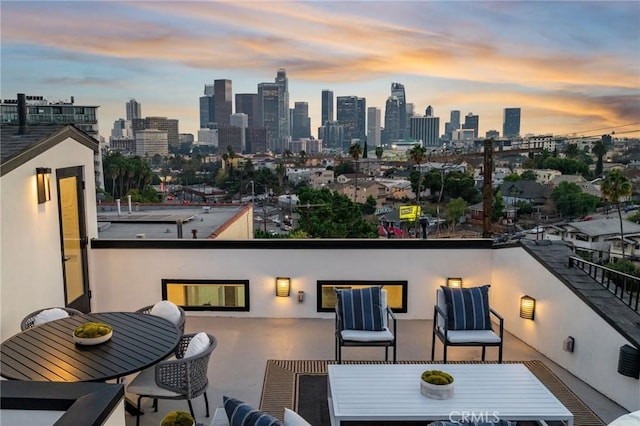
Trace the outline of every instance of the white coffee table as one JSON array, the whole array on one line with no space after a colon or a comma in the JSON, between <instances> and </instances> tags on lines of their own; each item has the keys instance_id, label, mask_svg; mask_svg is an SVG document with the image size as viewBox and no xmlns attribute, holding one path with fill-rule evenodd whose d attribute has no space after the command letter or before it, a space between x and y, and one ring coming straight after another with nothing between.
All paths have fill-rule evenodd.
<instances>
[{"instance_id":1,"label":"white coffee table","mask_svg":"<svg viewBox=\"0 0 640 426\"><path fill-rule=\"evenodd\" d=\"M340 425L342 421L367 421L390 420L406 421L435 420L460 420L465 414L469 420L474 415L474 420L493 421L498 419L535 421L542 420L562 420L569 426L573 426L573 415L523 364L446 364L386 365L328 365L328 403L332 426ZM438 369L450 373L455 378L455 393L453 398L446 400L429 399L420 393L420 372L429 369Z\"/></svg>"}]
</instances>

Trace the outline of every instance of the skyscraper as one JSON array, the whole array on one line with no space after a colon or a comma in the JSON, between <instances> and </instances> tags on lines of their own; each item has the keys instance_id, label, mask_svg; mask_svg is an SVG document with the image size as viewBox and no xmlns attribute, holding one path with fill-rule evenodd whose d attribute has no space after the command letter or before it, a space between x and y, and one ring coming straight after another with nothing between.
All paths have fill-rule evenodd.
<instances>
[{"instance_id":1,"label":"skyscraper","mask_svg":"<svg viewBox=\"0 0 640 426\"><path fill-rule=\"evenodd\" d=\"M226 125L230 125L230 117L232 113L232 80L219 79L214 81L214 111L215 121L219 124Z\"/></svg>"},{"instance_id":2,"label":"skyscraper","mask_svg":"<svg viewBox=\"0 0 640 426\"><path fill-rule=\"evenodd\" d=\"M407 108L406 96L405 92L405 88L403 84L394 82L391 86L391 96L398 98L398 106L399 110L398 117L398 124L397 128L399 133L398 138L403 140L407 135L408 131ZM385 122L386 124L386 117Z\"/></svg>"},{"instance_id":3,"label":"skyscraper","mask_svg":"<svg viewBox=\"0 0 640 426\"><path fill-rule=\"evenodd\" d=\"M479 129L479 116L475 115L471 112L469 112L465 117L465 121L462 127L464 129L473 129L474 131L474 139L478 139Z\"/></svg>"},{"instance_id":4,"label":"skyscraper","mask_svg":"<svg viewBox=\"0 0 640 426\"><path fill-rule=\"evenodd\" d=\"M402 139L400 133L400 106L398 98L395 96L389 96L385 104L385 122L383 138L383 142L386 144Z\"/></svg>"},{"instance_id":5,"label":"skyscraper","mask_svg":"<svg viewBox=\"0 0 640 426\"><path fill-rule=\"evenodd\" d=\"M287 144L288 144L290 136L289 104L288 79L286 75L286 69L280 68L277 72L275 82L278 88L278 110L279 132L278 136L280 140L280 144L282 151Z\"/></svg>"},{"instance_id":6,"label":"skyscraper","mask_svg":"<svg viewBox=\"0 0 640 426\"><path fill-rule=\"evenodd\" d=\"M200 128L206 128L211 123L215 123L215 109L214 94L213 85L205 85L204 92L205 95L199 98Z\"/></svg>"},{"instance_id":7,"label":"skyscraper","mask_svg":"<svg viewBox=\"0 0 640 426\"><path fill-rule=\"evenodd\" d=\"M504 108L503 125L503 137L507 138L512 137L516 137L520 135L521 108Z\"/></svg>"},{"instance_id":8,"label":"skyscraper","mask_svg":"<svg viewBox=\"0 0 640 426\"><path fill-rule=\"evenodd\" d=\"M258 106L258 95L255 93L245 93L241 94L235 94L235 107L236 113L242 113L247 114L248 120L248 127L253 127L257 126Z\"/></svg>"},{"instance_id":9,"label":"skyscraper","mask_svg":"<svg viewBox=\"0 0 640 426\"><path fill-rule=\"evenodd\" d=\"M367 110L367 140L369 148L373 148L382 145L381 136L381 109L374 107L368 107Z\"/></svg>"},{"instance_id":10,"label":"skyscraper","mask_svg":"<svg viewBox=\"0 0 640 426\"><path fill-rule=\"evenodd\" d=\"M327 90L323 90L322 93L321 116L321 121L320 125L322 126L328 121L334 121L334 114L333 95L333 91Z\"/></svg>"},{"instance_id":11,"label":"skyscraper","mask_svg":"<svg viewBox=\"0 0 640 426\"><path fill-rule=\"evenodd\" d=\"M445 131L444 133L445 139L451 141L452 139L452 135L454 131L460 129L460 110L452 110L450 113L450 121L445 123Z\"/></svg>"},{"instance_id":12,"label":"skyscraper","mask_svg":"<svg viewBox=\"0 0 640 426\"><path fill-rule=\"evenodd\" d=\"M134 119L142 118L141 109L141 104L136 101L136 100L132 98L126 103L126 118L128 121L132 121Z\"/></svg>"},{"instance_id":13,"label":"skyscraper","mask_svg":"<svg viewBox=\"0 0 640 426\"><path fill-rule=\"evenodd\" d=\"M257 125L266 128L266 138L267 140L266 149L276 152L283 152L283 146L280 142L279 137L279 89L277 83L260 83L258 86L258 108Z\"/></svg>"},{"instance_id":14,"label":"skyscraper","mask_svg":"<svg viewBox=\"0 0 640 426\"><path fill-rule=\"evenodd\" d=\"M355 96L339 96L337 99L337 120L343 129L343 137L342 148L347 151L350 146L354 138L364 142L365 133L366 111L366 99Z\"/></svg>"},{"instance_id":15,"label":"skyscraper","mask_svg":"<svg viewBox=\"0 0 640 426\"><path fill-rule=\"evenodd\" d=\"M308 102L295 102L293 111L292 130L291 136L293 140L298 140L304 138L310 138L310 120L308 110Z\"/></svg>"},{"instance_id":16,"label":"skyscraper","mask_svg":"<svg viewBox=\"0 0 640 426\"><path fill-rule=\"evenodd\" d=\"M427 147L440 147L439 129L440 121L439 117L433 117L433 115L426 115L422 117L410 117L410 137L414 139L422 141L422 146ZM428 111L430 107L426 109Z\"/></svg>"}]
</instances>

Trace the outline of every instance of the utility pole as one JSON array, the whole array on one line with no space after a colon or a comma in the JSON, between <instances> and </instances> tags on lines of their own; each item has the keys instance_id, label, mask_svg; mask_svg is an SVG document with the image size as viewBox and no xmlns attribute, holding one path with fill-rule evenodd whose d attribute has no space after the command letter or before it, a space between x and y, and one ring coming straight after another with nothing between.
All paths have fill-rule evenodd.
<instances>
[{"instance_id":1,"label":"utility pole","mask_svg":"<svg viewBox=\"0 0 640 426\"><path fill-rule=\"evenodd\" d=\"M493 202L492 185L493 153L493 139L486 139L484 142L483 169L483 222L482 220L483 229L482 238L491 238L492 222L492 206Z\"/></svg>"}]
</instances>

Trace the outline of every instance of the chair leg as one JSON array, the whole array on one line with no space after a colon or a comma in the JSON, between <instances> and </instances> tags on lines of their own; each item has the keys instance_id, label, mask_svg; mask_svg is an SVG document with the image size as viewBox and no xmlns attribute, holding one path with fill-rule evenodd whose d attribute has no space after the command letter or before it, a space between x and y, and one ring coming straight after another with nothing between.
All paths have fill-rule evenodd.
<instances>
[{"instance_id":1,"label":"chair leg","mask_svg":"<svg viewBox=\"0 0 640 426\"><path fill-rule=\"evenodd\" d=\"M435 353L435 337L436 339L435 330L432 335L432 339L431 356L431 361L435 360L434 359Z\"/></svg>"},{"instance_id":2,"label":"chair leg","mask_svg":"<svg viewBox=\"0 0 640 426\"><path fill-rule=\"evenodd\" d=\"M384 347L385 353L385 362L388 362L388 348L390 347L386 346Z\"/></svg>"},{"instance_id":3,"label":"chair leg","mask_svg":"<svg viewBox=\"0 0 640 426\"><path fill-rule=\"evenodd\" d=\"M136 426L139 426L140 424L140 416L141 402L142 396L139 396L137 400L137 407L136 422Z\"/></svg>"},{"instance_id":4,"label":"chair leg","mask_svg":"<svg viewBox=\"0 0 640 426\"><path fill-rule=\"evenodd\" d=\"M204 395L206 410L206 417L208 417L210 416L209 409L209 404L207 394L205 390Z\"/></svg>"},{"instance_id":5,"label":"chair leg","mask_svg":"<svg viewBox=\"0 0 640 426\"><path fill-rule=\"evenodd\" d=\"M338 355L337 360L339 365L340 364L342 363L341 360L342 356L341 358L342 345L341 347L338 343L337 352L338 350Z\"/></svg>"},{"instance_id":6,"label":"chair leg","mask_svg":"<svg viewBox=\"0 0 640 426\"><path fill-rule=\"evenodd\" d=\"M485 361L486 347L487 346L482 346L482 359L483 363Z\"/></svg>"},{"instance_id":7,"label":"chair leg","mask_svg":"<svg viewBox=\"0 0 640 426\"><path fill-rule=\"evenodd\" d=\"M188 404L191 416L195 419L196 418L193 410L192 404L190 399L188 399Z\"/></svg>"},{"instance_id":8,"label":"chair leg","mask_svg":"<svg viewBox=\"0 0 640 426\"><path fill-rule=\"evenodd\" d=\"M442 344L444 344L443 353L443 363L446 364L447 362L447 345L446 341Z\"/></svg>"},{"instance_id":9,"label":"chair leg","mask_svg":"<svg viewBox=\"0 0 640 426\"><path fill-rule=\"evenodd\" d=\"M501 363L502 363L503 350L502 341L500 345L499 344L499 349L498 362Z\"/></svg>"},{"instance_id":10,"label":"chair leg","mask_svg":"<svg viewBox=\"0 0 640 426\"><path fill-rule=\"evenodd\" d=\"M394 340L393 351L393 363L396 364L397 362L397 346L395 341Z\"/></svg>"}]
</instances>

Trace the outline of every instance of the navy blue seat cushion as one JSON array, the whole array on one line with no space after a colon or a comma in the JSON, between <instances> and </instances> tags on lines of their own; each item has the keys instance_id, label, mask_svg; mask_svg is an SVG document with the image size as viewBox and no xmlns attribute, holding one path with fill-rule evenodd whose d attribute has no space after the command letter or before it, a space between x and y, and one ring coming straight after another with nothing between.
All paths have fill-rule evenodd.
<instances>
[{"instance_id":1,"label":"navy blue seat cushion","mask_svg":"<svg viewBox=\"0 0 640 426\"><path fill-rule=\"evenodd\" d=\"M244 402L232 397L223 396L224 408L228 418L230 426L283 426L282 422L276 418L257 409Z\"/></svg>"},{"instance_id":2,"label":"navy blue seat cushion","mask_svg":"<svg viewBox=\"0 0 640 426\"><path fill-rule=\"evenodd\" d=\"M444 295L447 308L448 326L449 330L492 330L489 314L489 284L484 286L467 288L452 288L444 286L441 287Z\"/></svg>"},{"instance_id":3,"label":"navy blue seat cushion","mask_svg":"<svg viewBox=\"0 0 640 426\"><path fill-rule=\"evenodd\" d=\"M377 286L358 289L354 289L336 290L338 310L342 318L344 329L353 330L357 330L380 331L384 330L384 316L383 308L381 304L381 288Z\"/></svg>"}]
</instances>

